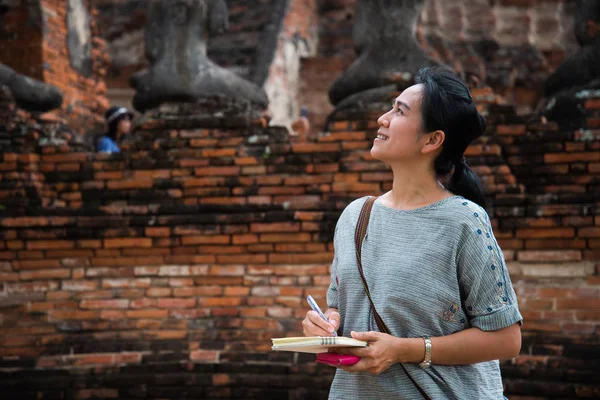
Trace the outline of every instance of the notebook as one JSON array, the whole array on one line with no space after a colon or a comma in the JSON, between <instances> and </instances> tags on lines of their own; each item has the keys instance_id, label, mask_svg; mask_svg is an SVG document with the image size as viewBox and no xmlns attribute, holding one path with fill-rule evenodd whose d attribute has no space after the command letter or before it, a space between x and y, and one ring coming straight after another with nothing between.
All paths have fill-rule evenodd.
<instances>
[{"instance_id":1,"label":"notebook","mask_svg":"<svg viewBox=\"0 0 600 400\"><path fill-rule=\"evenodd\" d=\"M335 337L318 337L301 337L273 338L271 339L273 343L272 350L283 351L287 351L318 354L328 352L330 348L343 347L367 347L367 342L341 336Z\"/></svg>"}]
</instances>

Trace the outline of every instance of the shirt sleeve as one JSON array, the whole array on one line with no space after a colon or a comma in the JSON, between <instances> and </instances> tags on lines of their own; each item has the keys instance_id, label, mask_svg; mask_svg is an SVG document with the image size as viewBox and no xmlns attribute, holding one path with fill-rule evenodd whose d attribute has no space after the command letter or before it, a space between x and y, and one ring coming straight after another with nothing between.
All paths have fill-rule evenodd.
<instances>
[{"instance_id":1,"label":"shirt sleeve","mask_svg":"<svg viewBox=\"0 0 600 400\"><path fill-rule=\"evenodd\" d=\"M517 300L505 263L503 255L493 234L491 224L487 213L481 208L473 204L469 204L470 213L468 222L463 233L463 239L458 249L457 263L458 267L458 276L463 306L471 325L485 331L492 331L505 328L523 320L519 311Z\"/></svg>"},{"instance_id":2,"label":"shirt sleeve","mask_svg":"<svg viewBox=\"0 0 600 400\"><path fill-rule=\"evenodd\" d=\"M100 152L112 152L112 148L111 143L109 139L105 137L103 137L99 139L97 147L97 151Z\"/></svg>"},{"instance_id":3,"label":"shirt sleeve","mask_svg":"<svg viewBox=\"0 0 600 400\"><path fill-rule=\"evenodd\" d=\"M105 136L100 139L98 143L98 152L114 153L118 153L120 152L120 148L119 147L114 141L109 138Z\"/></svg>"}]
</instances>

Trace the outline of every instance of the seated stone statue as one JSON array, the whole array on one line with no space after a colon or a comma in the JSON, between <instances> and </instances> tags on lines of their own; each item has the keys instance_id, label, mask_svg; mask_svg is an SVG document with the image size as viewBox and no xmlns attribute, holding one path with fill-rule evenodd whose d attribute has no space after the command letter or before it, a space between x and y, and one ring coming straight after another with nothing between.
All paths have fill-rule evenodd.
<instances>
[{"instance_id":1,"label":"seated stone statue","mask_svg":"<svg viewBox=\"0 0 600 400\"><path fill-rule=\"evenodd\" d=\"M228 11L224 0L149 0L145 40L145 52L151 66L146 70L140 71L132 77L131 84L137 90L133 102L135 109L143 112L166 102L193 102L201 97L219 95L248 100L264 108L268 105L267 97L262 88L215 64L207 58L207 34L224 30L228 24Z\"/></svg>"},{"instance_id":2,"label":"seated stone statue","mask_svg":"<svg viewBox=\"0 0 600 400\"><path fill-rule=\"evenodd\" d=\"M575 128L584 126L587 116L585 111L580 105L582 96L600 90L600 0L577 0L577 9L575 17L575 35L582 48L566 60L549 76L544 84L544 98L541 104L543 108L542 114L546 119L557 122L560 126Z\"/></svg>"},{"instance_id":3,"label":"seated stone statue","mask_svg":"<svg viewBox=\"0 0 600 400\"><path fill-rule=\"evenodd\" d=\"M57 88L53 86L32 78L18 73L4 64L0 64L0 85L6 86L11 92L17 106L27 111L40 112L45 112L60 107L64 98L61 93Z\"/></svg>"},{"instance_id":4,"label":"seated stone statue","mask_svg":"<svg viewBox=\"0 0 600 400\"><path fill-rule=\"evenodd\" d=\"M564 61L546 81L544 85L544 95L550 96L562 90L576 87L588 84L593 81L600 78L600 1L596 0L578 0L575 21L575 35L579 43L582 47L579 51Z\"/></svg>"},{"instance_id":5,"label":"seated stone statue","mask_svg":"<svg viewBox=\"0 0 600 400\"><path fill-rule=\"evenodd\" d=\"M358 57L350 67L334 83L330 89L329 96L331 103L336 105L353 94L354 101L362 101L357 93L393 84L398 73L407 73L415 74L420 68L435 64L421 49L415 37L415 32L417 21L424 4L424 0L357 0L355 11L355 19L353 27L353 43Z\"/></svg>"}]
</instances>

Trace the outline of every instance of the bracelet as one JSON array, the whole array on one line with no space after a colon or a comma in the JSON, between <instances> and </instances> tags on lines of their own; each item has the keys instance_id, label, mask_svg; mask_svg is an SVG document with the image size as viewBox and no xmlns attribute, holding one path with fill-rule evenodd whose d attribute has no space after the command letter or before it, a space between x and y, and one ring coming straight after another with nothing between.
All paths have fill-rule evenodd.
<instances>
[{"instance_id":1,"label":"bracelet","mask_svg":"<svg viewBox=\"0 0 600 400\"><path fill-rule=\"evenodd\" d=\"M418 365L422 368L427 368L431 366L431 360L432 344L429 336L425 335L421 337L424 339L425 349L425 355L424 360Z\"/></svg>"}]
</instances>

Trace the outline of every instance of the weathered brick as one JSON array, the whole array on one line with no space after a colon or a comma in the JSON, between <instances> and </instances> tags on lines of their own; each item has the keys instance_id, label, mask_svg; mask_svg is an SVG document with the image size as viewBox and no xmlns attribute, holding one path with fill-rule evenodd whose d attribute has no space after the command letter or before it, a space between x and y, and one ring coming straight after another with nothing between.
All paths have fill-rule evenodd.
<instances>
[{"instance_id":1,"label":"weathered brick","mask_svg":"<svg viewBox=\"0 0 600 400\"><path fill-rule=\"evenodd\" d=\"M109 300L81 300L80 307L84 309L124 309L129 307L129 300L125 299L113 299Z\"/></svg>"},{"instance_id":2,"label":"weathered brick","mask_svg":"<svg viewBox=\"0 0 600 400\"><path fill-rule=\"evenodd\" d=\"M148 319L162 319L168 317L168 310L129 310L125 312L127 318L136 319L141 319L139 318Z\"/></svg>"},{"instance_id":3,"label":"weathered brick","mask_svg":"<svg viewBox=\"0 0 600 400\"><path fill-rule=\"evenodd\" d=\"M560 250L534 251L522 250L517 252L517 258L519 261L530 262L556 262L575 261L579 261L582 259L582 255L581 251L569 250Z\"/></svg>"},{"instance_id":4,"label":"weathered brick","mask_svg":"<svg viewBox=\"0 0 600 400\"><path fill-rule=\"evenodd\" d=\"M139 247L149 248L152 247L152 239L148 238L114 238L112 239L103 239L104 245L107 249L116 248L121 248L128 247L132 248Z\"/></svg>"},{"instance_id":5,"label":"weathered brick","mask_svg":"<svg viewBox=\"0 0 600 400\"><path fill-rule=\"evenodd\" d=\"M194 308L196 305L196 299L194 298L175 299L165 298L158 298L157 301L157 307L160 308L176 309L179 308ZM175 289L176 294L179 289Z\"/></svg>"}]
</instances>

